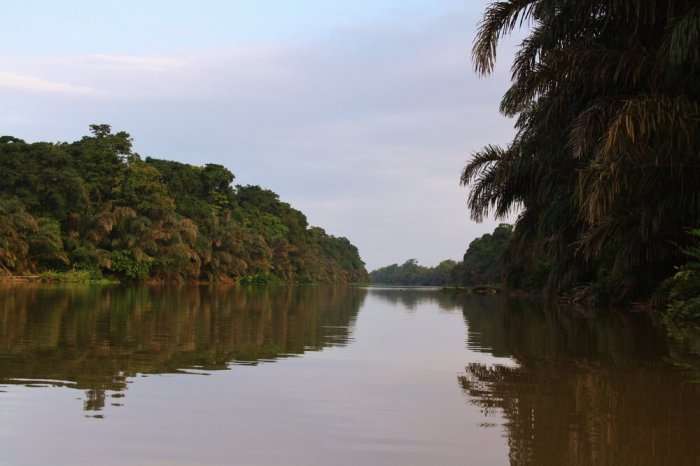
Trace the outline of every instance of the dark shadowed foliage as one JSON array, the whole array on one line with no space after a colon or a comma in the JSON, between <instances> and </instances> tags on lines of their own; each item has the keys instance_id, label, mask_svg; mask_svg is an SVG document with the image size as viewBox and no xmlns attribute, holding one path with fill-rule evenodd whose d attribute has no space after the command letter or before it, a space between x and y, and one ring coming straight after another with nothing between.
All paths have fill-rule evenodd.
<instances>
[{"instance_id":1,"label":"dark shadowed foliage","mask_svg":"<svg viewBox=\"0 0 700 466\"><path fill-rule=\"evenodd\" d=\"M462 173L461 183L470 186L469 207L475 221L492 214L501 218L518 212L508 270L512 285L525 285L523 277L535 277L528 285L541 286L555 292L584 284L602 298L622 301L646 296L686 260L679 247L689 244L687 230L700 224L700 6L693 0L578 1L574 0L512 0L492 3L485 14L473 48L476 70L484 75L493 72L498 41L517 27L528 26L530 30L516 54L512 67L512 85L501 101L501 112L516 119L517 134L507 147L488 146L475 154Z\"/></svg>"}]
</instances>

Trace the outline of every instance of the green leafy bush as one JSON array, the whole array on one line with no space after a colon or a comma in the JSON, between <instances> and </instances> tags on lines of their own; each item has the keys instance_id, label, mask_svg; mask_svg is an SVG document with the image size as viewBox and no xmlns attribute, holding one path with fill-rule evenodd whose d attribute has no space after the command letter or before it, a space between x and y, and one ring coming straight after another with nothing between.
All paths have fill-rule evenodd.
<instances>
[{"instance_id":1,"label":"green leafy bush","mask_svg":"<svg viewBox=\"0 0 700 466\"><path fill-rule=\"evenodd\" d=\"M666 310L666 319L674 321L680 320L700 322L700 229L691 230L691 235L696 238L696 243L683 251L689 256L689 261L683 266L678 271L665 285L668 297L668 304Z\"/></svg>"},{"instance_id":2,"label":"green leafy bush","mask_svg":"<svg viewBox=\"0 0 700 466\"><path fill-rule=\"evenodd\" d=\"M152 262L151 260L137 260L131 251L112 251L112 270L117 273L122 275L128 279L135 280L142 280L148 278Z\"/></svg>"}]
</instances>

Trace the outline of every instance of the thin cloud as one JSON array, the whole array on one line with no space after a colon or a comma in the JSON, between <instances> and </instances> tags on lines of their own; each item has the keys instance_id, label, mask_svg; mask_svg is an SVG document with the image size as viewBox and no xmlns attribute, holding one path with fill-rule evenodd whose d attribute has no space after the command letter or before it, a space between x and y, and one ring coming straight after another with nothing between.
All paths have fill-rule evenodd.
<instances>
[{"instance_id":1,"label":"thin cloud","mask_svg":"<svg viewBox=\"0 0 700 466\"><path fill-rule=\"evenodd\" d=\"M168 71L185 66L188 62L180 58L166 57L143 56L123 55L93 54L85 57L85 62L92 65L129 70Z\"/></svg>"},{"instance_id":2,"label":"thin cloud","mask_svg":"<svg viewBox=\"0 0 700 466\"><path fill-rule=\"evenodd\" d=\"M36 93L62 94L75 95L95 95L99 92L93 88L48 80L31 76L5 72L0 72L0 88Z\"/></svg>"}]
</instances>

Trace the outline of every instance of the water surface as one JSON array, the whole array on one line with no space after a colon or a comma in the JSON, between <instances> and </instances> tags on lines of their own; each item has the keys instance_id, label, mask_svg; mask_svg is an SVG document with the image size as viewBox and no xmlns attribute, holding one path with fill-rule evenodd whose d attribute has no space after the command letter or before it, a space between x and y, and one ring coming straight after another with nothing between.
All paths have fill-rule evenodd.
<instances>
[{"instance_id":1,"label":"water surface","mask_svg":"<svg viewBox=\"0 0 700 466\"><path fill-rule=\"evenodd\" d=\"M334 288L312 287L267 289L30 287L0 288L0 465L218 465L641 465L700 465L700 386L693 368L696 361L642 315L583 315L569 311L544 311L540 306L506 298L454 296L433 290Z\"/></svg>"}]
</instances>

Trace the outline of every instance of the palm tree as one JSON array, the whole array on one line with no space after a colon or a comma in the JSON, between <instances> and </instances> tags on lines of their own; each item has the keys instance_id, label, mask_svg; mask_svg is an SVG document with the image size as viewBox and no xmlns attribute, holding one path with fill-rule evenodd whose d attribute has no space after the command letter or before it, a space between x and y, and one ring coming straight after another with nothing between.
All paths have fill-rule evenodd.
<instances>
[{"instance_id":1,"label":"palm tree","mask_svg":"<svg viewBox=\"0 0 700 466\"><path fill-rule=\"evenodd\" d=\"M530 30L516 54L512 68L512 84L501 101L501 112L516 119L517 134L508 149L490 146L475 154L462 173L462 184L471 186L468 205L474 219L480 220L491 212L502 218L514 211L521 212L516 227L513 254L546 254L550 267L548 283L556 290L581 282L605 279L613 285L621 298L629 297L660 281L681 259L675 244L686 241L686 229L700 223L700 4L694 0L511 0L492 3L487 9L474 43L473 54L476 72L487 75L493 71L499 39L525 24Z\"/></svg>"}]
</instances>

